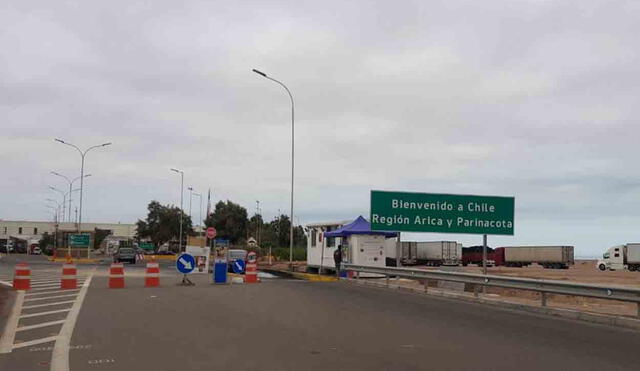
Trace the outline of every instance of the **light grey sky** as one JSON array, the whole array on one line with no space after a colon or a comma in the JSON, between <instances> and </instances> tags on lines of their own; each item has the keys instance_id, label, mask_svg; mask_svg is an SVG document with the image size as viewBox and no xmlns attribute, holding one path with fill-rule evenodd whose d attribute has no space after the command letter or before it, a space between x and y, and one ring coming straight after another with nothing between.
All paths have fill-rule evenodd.
<instances>
[{"instance_id":1,"label":"light grey sky","mask_svg":"<svg viewBox=\"0 0 640 371\"><path fill-rule=\"evenodd\" d=\"M205 193L211 186L214 200L230 199L252 210L259 199L266 218L289 211L290 101L281 87L251 72L256 67L288 84L296 99L296 212L301 223L347 219L369 214L369 190L376 189L516 196L516 236L489 238L490 244L572 244L580 256L595 256L610 245L640 240L639 108L640 84L640 3L635 1L321 1L21 1L8 0L0 13L0 174L0 219L50 219L43 199L57 195L46 189L50 185L65 187L64 182L48 173L53 170L72 176L79 175L79 154L52 139L58 137L84 147L111 140L113 146L88 153L84 208L84 221L132 222L145 216L147 202L179 203L179 176L169 171L172 166L185 170L185 185ZM481 243L481 236L432 235L419 237Z\"/></svg>"}]
</instances>

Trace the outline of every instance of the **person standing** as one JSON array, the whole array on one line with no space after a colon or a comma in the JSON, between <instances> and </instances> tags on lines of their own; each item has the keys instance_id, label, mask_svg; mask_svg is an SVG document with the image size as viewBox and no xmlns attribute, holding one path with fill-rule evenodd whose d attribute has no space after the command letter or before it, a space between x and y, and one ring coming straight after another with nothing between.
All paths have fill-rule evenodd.
<instances>
[{"instance_id":1,"label":"person standing","mask_svg":"<svg viewBox=\"0 0 640 371\"><path fill-rule=\"evenodd\" d=\"M336 277L340 278L340 268L342 260L342 245L338 245L337 249L334 252L334 256L333 254L336 271Z\"/></svg>"}]
</instances>

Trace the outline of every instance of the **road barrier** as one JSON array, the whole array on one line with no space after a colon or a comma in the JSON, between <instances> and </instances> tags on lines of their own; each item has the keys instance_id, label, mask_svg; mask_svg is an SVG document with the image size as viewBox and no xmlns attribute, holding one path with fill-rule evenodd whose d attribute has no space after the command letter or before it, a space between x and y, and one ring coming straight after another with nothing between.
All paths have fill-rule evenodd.
<instances>
[{"instance_id":1,"label":"road barrier","mask_svg":"<svg viewBox=\"0 0 640 371\"><path fill-rule=\"evenodd\" d=\"M16 290L31 290L30 280L31 282L31 271L26 263L17 263L14 269L14 273L13 288Z\"/></svg>"},{"instance_id":2,"label":"road barrier","mask_svg":"<svg viewBox=\"0 0 640 371\"><path fill-rule=\"evenodd\" d=\"M246 260L245 273L245 277L244 279L245 283L257 283L258 279L257 272L258 274L257 265L257 256L255 252L248 252Z\"/></svg>"},{"instance_id":3,"label":"road barrier","mask_svg":"<svg viewBox=\"0 0 640 371\"><path fill-rule=\"evenodd\" d=\"M124 275L124 267L123 263L112 263L109 270L109 274L108 287L111 288L124 288L125 284Z\"/></svg>"},{"instance_id":4,"label":"road barrier","mask_svg":"<svg viewBox=\"0 0 640 371\"><path fill-rule=\"evenodd\" d=\"M75 264L64 263L62 267L61 289L77 289L77 269Z\"/></svg>"},{"instance_id":5,"label":"road barrier","mask_svg":"<svg viewBox=\"0 0 640 371\"><path fill-rule=\"evenodd\" d=\"M145 277L145 287L158 287L160 279L160 270L158 262L149 262L146 264Z\"/></svg>"},{"instance_id":6,"label":"road barrier","mask_svg":"<svg viewBox=\"0 0 640 371\"><path fill-rule=\"evenodd\" d=\"M428 280L456 282L474 285L474 294L477 298L482 286L490 286L540 292L541 306L547 306L547 294L555 294L596 298L636 303L637 307L637 316L640 317L640 289L626 287L573 283L563 281L508 277L495 275L487 275L468 273L405 268L377 267L349 264L344 264L343 269L354 272L358 280L360 273L370 273L382 275L387 278L387 286L391 276L424 280L424 290L428 293Z\"/></svg>"}]
</instances>

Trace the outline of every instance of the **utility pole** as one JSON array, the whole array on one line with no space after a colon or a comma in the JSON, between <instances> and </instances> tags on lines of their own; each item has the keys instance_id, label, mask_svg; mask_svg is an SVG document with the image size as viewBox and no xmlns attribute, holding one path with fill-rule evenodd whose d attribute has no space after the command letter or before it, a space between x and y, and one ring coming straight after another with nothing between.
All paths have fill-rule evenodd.
<instances>
[{"instance_id":1,"label":"utility pole","mask_svg":"<svg viewBox=\"0 0 640 371\"><path fill-rule=\"evenodd\" d=\"M180 208L180 217L179 238L179 253L182 253L182 244L183 222L183 197L184 191L183 193L184 179L184 172L181 170L176 169L171 167L171 171L173 171L180 174L181 176L181 187Z\"/></svg>"}]
</instances>

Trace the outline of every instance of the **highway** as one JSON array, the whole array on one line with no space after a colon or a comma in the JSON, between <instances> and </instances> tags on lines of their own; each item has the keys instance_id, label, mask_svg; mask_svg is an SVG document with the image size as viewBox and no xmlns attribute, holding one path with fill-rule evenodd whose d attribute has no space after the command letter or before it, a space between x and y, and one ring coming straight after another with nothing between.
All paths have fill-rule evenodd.
<instances>
[{"instance_id":1,"label":"highway","mask_svg":"<svg viewBox=\"0 0 640 371\"><path fill-rule=\"evenodd\" d=\"M515 370L638 370L637 346L640 342L639 332L447 299L354 285L346 282L313 282L271 278L255 285L211 285L207 275L194 276L195 287L178 287L179 276L165 266L160 288L143 288L142 267L127 267L127 287L123 289L107 289L106 266L85 266L82 270L89 282L73 328L68 351L69 370L304 370ZM21 347L0 356L0 370L56 370L51 362L56 342ZM34 270L50 269L54 264L34 265ZM0 273L6 273L10 265L0 262ZM40 336L52 336L57 330L45 330Z\"/></svg>"}]
</instances>

